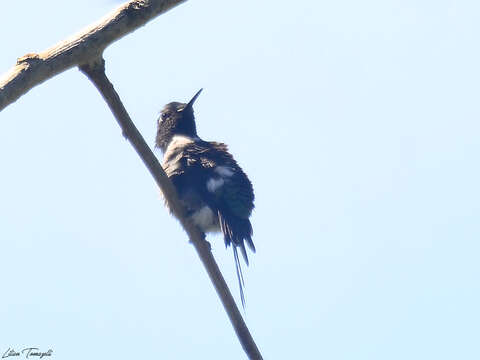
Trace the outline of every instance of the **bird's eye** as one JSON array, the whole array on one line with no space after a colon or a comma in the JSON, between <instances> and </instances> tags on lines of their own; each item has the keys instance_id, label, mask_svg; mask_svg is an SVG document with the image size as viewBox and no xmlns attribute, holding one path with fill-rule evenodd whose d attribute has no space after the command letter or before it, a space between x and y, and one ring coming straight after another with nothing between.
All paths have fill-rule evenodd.
<instances>
[{"instance_id":1,"label":"bird's eye","mask_svg":"<svg viewBox=\"0 0 480 360\"><path fill-rule=\"evenodd\" d=\"M165 112L161 114L161 119L163 120L167 119L170 115L170 112Z\"/></svg>"}]
</instances>

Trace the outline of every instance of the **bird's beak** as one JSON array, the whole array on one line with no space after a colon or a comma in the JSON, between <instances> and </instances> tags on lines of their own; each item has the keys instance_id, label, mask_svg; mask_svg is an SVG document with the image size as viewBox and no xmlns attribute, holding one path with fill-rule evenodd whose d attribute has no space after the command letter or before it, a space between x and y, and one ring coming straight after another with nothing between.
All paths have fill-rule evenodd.
<instances>
[{"instance_id":1,"label":"bird's beak","mask_svg":"<svg viewBox=\"0 0 480 360\"><path fill-rule=\"evenodd\" d=\"M197 98L200 94L202 92L203 88L201 88L193 97L188 103L185 107L186 108L190 108L188 107L192 108L194 103L195 102Z\"/></svg>"}]
</instances>

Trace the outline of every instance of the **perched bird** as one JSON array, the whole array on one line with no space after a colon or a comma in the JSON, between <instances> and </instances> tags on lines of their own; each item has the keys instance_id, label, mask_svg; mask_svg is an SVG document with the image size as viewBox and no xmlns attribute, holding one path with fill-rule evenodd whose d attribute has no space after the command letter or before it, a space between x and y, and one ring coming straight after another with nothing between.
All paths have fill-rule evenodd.
<instances>
[{"instance_id":1,"label":"perched bird","mask_svg":"<svg viewBox=\"0 0 480 360\"><path fill-rule=\"evenodd\" d=\"M160 148L164 155L162 166L176 188L180 199L187 211L187 215L204 233L222 231L226 247L232 245L242 305L246 306L243 291L244 282L237 249L239 248L248 266L248 259L244 243L255 253L255 247L252 240L252 228L249 218L254 207L254 194L251 182L229 152L225 144L216 142L202 140L197 134L193 105L202 90L201 88L188 103L172 102L166 105L161 112L157 122L156 147Z\"/></svg>"}]
</instances>

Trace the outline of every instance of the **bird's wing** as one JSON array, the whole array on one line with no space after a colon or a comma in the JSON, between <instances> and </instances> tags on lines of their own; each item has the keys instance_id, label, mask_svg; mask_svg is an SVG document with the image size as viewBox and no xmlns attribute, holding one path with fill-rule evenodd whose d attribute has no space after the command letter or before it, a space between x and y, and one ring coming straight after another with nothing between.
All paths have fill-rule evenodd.
<instances>
[{"instance_id":1,"label":"bird's wing","mask_svg":"<svg viewBox=\"0 0 480 360\"><path fill-rule=\"evenodd\" d=\"M176 186L193 189L204 198L213 211L218 213L220 225L225 236L227 246L232 242L236 245L242 246L245 239L253 251L255 249L251 240L252 230L248 219L252 211L254 198L252 185L248 178L229 152L225 144L214 142L196 141L185 145L178 157L177 165L173 165L169 168Z\"/></svg>"},{"instance_id":2,"label":"bird's wing","mask_svg":"<svg viewBox=\"0 0 480 360\"><path fill-rule=\"evenodd\" d=\"M215 196L217 206L227 209L234 216L244 219L248 219L253 208L254 195L251 182L229 152L225 144L213 142L207 142L208 146L202 146L202 144L197 145L203 149L200 155L200 161L204 170L210 170L204 173L209 175L206 181L206 186L208 191Z\"/></svg>"},{"instance_id":3,"label":"bird's wing","mask_svg":"<svg viewBox=\"0 0 480 360\"><path fill-rule=\"evenodd\" d=\"M183 194L191 192L196 194L207 203L213 211L218 213L220 225L225 236L227 246L232 242L236 245L243 246L243 241L247 240L248 245L254 250L253 242L251 240L252 229L248 219L252 211L254 198L252 185L248 178L230 154L225 144L213 142L197 141L186 144L176 151L172 151L164 161L164 169L175 185L178 192Z\"/></svg>"},{"instance_id":4,"label":"bird's wing","mask_svg":"<svg viewBox=\"0 0 480 360\"><path fill-rule=\"evenodd\" d=\"M251 250L255 253L255 247L252 240L252 228L249 218L254 206L254 194L251 182L229 152L225 144L214 142L195 141L186 145L177 156L177 165L171 165L170 171L172 180L177 188L181 187L194 189L194 193L199 194L211 209L217 213L219 222L224 238L226 246L232 244L242 303L244 306L245 302L243 291L244 284L241 266L237 252L237 247L239 247L248 266L248 259L245 247L245 241Z\"/></svg>"}]
</instances>

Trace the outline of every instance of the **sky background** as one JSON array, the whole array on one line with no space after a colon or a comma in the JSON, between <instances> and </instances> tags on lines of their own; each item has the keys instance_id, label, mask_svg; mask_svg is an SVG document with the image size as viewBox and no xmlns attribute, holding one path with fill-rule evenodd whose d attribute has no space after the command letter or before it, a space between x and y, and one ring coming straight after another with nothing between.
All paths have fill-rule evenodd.
<instances>
[{"instance_id":1,"label":"sky background","mask_svg":"<svg viewBox=\"0 0 480 360\"><path fill-rule=\"evenodd\" d=\"M107 72L139 130L153 148L157 114L166 102L189 100L200 87L205 88L195 105L198 133L206 140L225 141L254 184L257 205L252 217L257 254L250 256L250 266L245 270L248 325L265 359L480 359L480 313L480 189L480 66L478 1L379 0L355 1L249 1L238 2L188 1L110 46L105 53ZM52 359L246 359L206 273L177 221L166 212L154 181L122 133L103 100L83 74L73 68L36 87L0 113L0 352L28 347L53 350ZM7 72L24 53L42 51L102 17L120 3L105 1L54 1L10 1L2 5L0 73ZM221 236L209 236L217 260L238 302L238 291L231 248L226 251Z\"/></svg>"}]
</instances>

